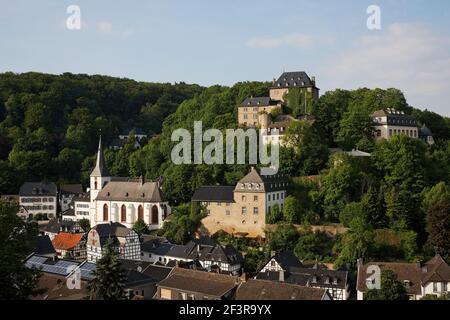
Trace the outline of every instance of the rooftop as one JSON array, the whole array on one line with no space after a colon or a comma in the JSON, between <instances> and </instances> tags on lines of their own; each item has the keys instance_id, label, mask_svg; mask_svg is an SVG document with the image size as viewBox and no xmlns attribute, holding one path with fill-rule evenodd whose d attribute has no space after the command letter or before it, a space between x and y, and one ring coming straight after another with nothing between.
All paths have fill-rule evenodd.
<instances>
[{"instance_id":1,"label":"rooftop","mask_svg":"<svg viewBox=\"0 0 450 320\"><path fill-rule=\"evenodd\" d=\"M283 72L281 76L273 83L272 88L282 88L303 87L315 87L315 84L307 74L306 72L302 71L298 71L294 72Z\"/></svg>"},{"instance_id":2,"label":"rooftop","mask_svg":"<svg viewBox=\"0 0 450 320\"><path fill-rule=\"evenodd\" d=\"M56 196L57 194L57 188L55 183L51 182L45 183L47 182L25 182L20 188L19 195L22 196Z\"/></svg>"},{"instance_id":3,"label":"rooftop","mask_svg":"<svg viewBox=\"0 0 450 320\"><path fill-rule=\"evenodd\" d=\"M70 250L74 248L75 248L82 239L84 235L80 233L76 234L72 233L66 233L62 232L58 234L57 234L53 240L52 241L53 245L55 249L64 250Z\"/></svg>"}]
</instances>

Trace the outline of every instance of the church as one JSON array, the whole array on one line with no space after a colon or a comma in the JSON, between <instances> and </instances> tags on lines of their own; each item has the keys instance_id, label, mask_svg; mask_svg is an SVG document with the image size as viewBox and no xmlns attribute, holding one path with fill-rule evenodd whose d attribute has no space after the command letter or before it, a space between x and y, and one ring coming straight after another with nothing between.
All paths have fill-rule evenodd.
<instances>
[{"instance_id":1,"label":"church","mask_svg":"<svg viewBox=\"0 0 450 320\"><path fill-rule=\"evenodd\" d=\"M90 176L90 190L89 188L90 199L89 218L91 227L108 222L119 223L128 228L132 228L134 223L139 219L143 220L149 227L150 230L156 230L161 228L164 221L171 212L170 204L165 199L161 187L160 182L147 182L142 176L138 179L111 176L106 166L103 151L102 141L100 137L95 168L93 170Z\"/></svg>"}]
</instances>

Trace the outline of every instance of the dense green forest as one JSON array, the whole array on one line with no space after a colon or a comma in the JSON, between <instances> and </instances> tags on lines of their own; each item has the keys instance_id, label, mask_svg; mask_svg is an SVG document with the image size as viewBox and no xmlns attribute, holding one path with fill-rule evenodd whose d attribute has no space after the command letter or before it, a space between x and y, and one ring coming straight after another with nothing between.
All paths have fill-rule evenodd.
<instances>
[{"instance_id":1,"label":"dense green forest","mask_svg":"<svg viewBox=\"0 0 450 320\"><path fill-rule=\"evenodd\" d=\"M284 110L300 117L305 108L315 121L301 121L290 127L286 134L290 147L281 149L281 170L292 178L284 210L274 207L268 218L269 222L280 224L279 230L269 236L268 248L272 250L289 248L305 259L318 257L353 268L357 257L412 260L418 256L429 256L435 250L447 257L450 251L447 234L449 229L448 209L450 200L450 120L435 113L410 106L399 89L356 89L325 92L317 102L308 102L307 108L293 103ZM109 77L66 74L58 76L35 73L20 74L6 73L0 75L0 193L15 193L22 182L28 180L52 180L58 183L80 181L86 186L94 162L96 147L100 130L107 145L118 133L130 128L140 127L151 137L141 149L134 149L132 135L127 146L117 152L107 148L104 155L112 175L136 177L144 173L149 180L164 176L163 190L175 208L173 218L161 232L180 242L185 242L198 226L201 209L191 209L188 204L193 193L200 185L233 184L249 171L247 165L175 165L169 160L172 147L171 134L176 127L192 130L194 121L202 120L204 129L213 128L221 130L237 127L237 107L246 97L267 95L270 83L256 82L238 83L231 87L215 86L204 88L196 85L143 83ZM416 117L420 125L425 124L432 130L436 143L432 147L419 140L400 135L379 143L374 142L371 112L386 107L395 108ZM292 228L292 224L324 224L336 222L350 227L350 231L331 242L322 234L303 233ZM370 158L351 157L344 153L330 154L328 149L338 147L348 151L356 148L372 153ZM223 235L222 240L248 249L248 264L256 266L260 253ZM394 248L388 245L388 238L399 243ZM287 101L296 100L294 94Z\"/></svg>"},{"instance_id":2,"label":"dense green forest","mask_svg":"<svg viewBox=\"0 0 450 320\"><path fill-rule=\"evenodd\" d=\"M82 168L89 168L98 142L99 131L103 135L106 145L121 132L135 128L141 128L150 136L160 133L164 119L176 110L180 103L200 92L204 89L197 85L144 83L131 80L102 76L77 75L66 73L59 76L37 73L16 74L4 73L0 75L0 193L16 193L22 182L27 181L52 180L59 183L80 181Z\"/></svg>"}]
</instances>

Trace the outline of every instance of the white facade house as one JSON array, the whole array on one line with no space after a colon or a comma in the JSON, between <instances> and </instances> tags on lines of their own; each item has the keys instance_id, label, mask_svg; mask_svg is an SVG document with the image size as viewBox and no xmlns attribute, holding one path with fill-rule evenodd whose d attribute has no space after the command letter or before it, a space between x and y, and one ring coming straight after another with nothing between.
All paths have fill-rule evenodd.
<instances>
[{"instance_id":1,"label":"white facade house","mask_svg":"<svg viewBox=\"0 0 450 320\"><path fill-rule=\"evenodd\" d=\"M136 179L111 177L106 167L103 155L101 137L100 139L96 165L90 176L90 203L89 216L91 227L100 223L115 222L123 224L126 228L132 228L134 223L139 219L143 220L149 227L150 230L156 230L161 228L165 220L171 211L168 201L165 200L159 182L146 182L143 177Z\"/></svg>"},{"instance_id":2,"label":"white facade house","mask_svg":"<svg viewBox=\"0 0 450 320\"><path fill-rule=\"evenodd\" d=\"M381 270L392 270L396 275L398 280L405 286L406 292L410 300L419 300L428 295L441 296L450 294L450 266L444 261L440 255L436 255L434 258L423 264L419 262L415 263L391 262L371 262L364 264L360 258L358 261L357 300L364 300L364 296L367 291L368 282L373 282L371 275L368 271L369 266L378 266Z\"/></svg>"},{"instance_id":3,"label":"white facade house","mask_svg":"<svg viewBox=\"0 0 450 320\"><path fill-rule=\"evenodd\" d=\"M98 224L89 231L87 239L87 261L95 264L97 260L101 258L105 251L105 247L108 241L112 241L114 250L119 253L121 259L130 260L141 260L141 250L139 236L134 230L125 227L125 226L118 223L111 223Z\"/></svg>"},{"instance_id":4,"label":"white facade house","mask_svg":"<svg viewBox=\"0 0 450 320\"><path fill-rule=\"evenodd\" d=\"M350 286L348 280L348 271L334 270L321 267L318 264L311 268L304 267L295 255L290 251L284 251L277 254L272 254L272 257L258 273L255 278L256 279L273 281L294 284L314 288L325 289L332 300L347 300L350 295Z\"/></svg>"},{"instance_id":5,"label":"white facade house","mask_svg":"<svg viewBox=\"0 0 450 320\"><path fill-rule=\"evenodd\" d=\"M39 214L43 215L50 219L56 217L58 196L56 185L52 182L48 183L40 182L26 182L20 187L19 196L19 202L20 210L18 215L24 218L33 217Z\"/></svg>"}]
</instances>

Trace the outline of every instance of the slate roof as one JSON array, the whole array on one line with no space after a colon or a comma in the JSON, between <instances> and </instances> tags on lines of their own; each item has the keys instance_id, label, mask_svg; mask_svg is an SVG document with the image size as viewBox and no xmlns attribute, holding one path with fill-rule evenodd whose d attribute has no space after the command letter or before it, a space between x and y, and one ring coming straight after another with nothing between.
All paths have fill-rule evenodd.
<instances>
[{"instance_id":1,"label":"slate roof","mask_svg":"<svg viewBox=\"0 0 450 320\"><path fill-rule=\"evenodd\" d=\"M283 72L279 78L274 82L272 88L282 88L303 87L314 87L315 85L309 76L303 71L297 71L295 72Z\"/></svg>"},{"instance_id":2,"label":"slate roof","mask_svg":"<svg viewBox=\"0 0 450 320\"><path fill-rule=\"evenodd\" d=\"M251 98L246 98L240 105L240 107L260 107L266 106L277 105L278 101L276 101L269 98L271 97L249 97Z\"/></svg>"},{"instance_id":3,"label":"slate roof","mask_svg":"<svg viewBox=\"0 0 450 320\"><path fill-rule=\"evenodd\" d=\"M287 270L292 267L303 267L302 263L300 261L291 250L286 250L281 252L277 253L273 257L281 267L283 270Z\"/></svg>"},{"instance_id":4,"label":"slate roof","mask_svg":"<svg viewBox=\"0 0 450 320\"><path fill-rule=\"evenodd\" d=\"M107 238L111 236L120 237L125 237L131 232L133 232L133 230L125 227L125 226L119 223L113 222L108 223L98 224L91 229L92 230L96 230L100 238Z\"/></svg>"},{"instance_id":5,"label":"slate roof","mask_svg":"<svg viewBox=\"0 0 450 320\"><path fill-rule=\"evenodd\" d=\"M287 186L288 180L283 174L279 173L271 175L264 175L260 174L256 168L252 167L250 172L238 182L235 188L235 191L249 192L248 186L252 186L251 192L266 192L286 190Z\"/></svg>"},{"instance_id":6,"label":"slate roof","mask_svg":"<svg viewBox=\"0 0 450 320\"><path fill-rule=\"evenodd\" d=\"M64 184L66 185L61 185L60 190L61 194L74 194L76 195L81 194L83 193L83 189L81 184Z\"/></svg>"},{"instance_id":7,"label":"slate roof","mask_svg":"<svg viewBox=\"0 0 450 320\"><path fill-rule=\"evenodd\" d=\"M186 292L198 293L219 298L220 298L235 288L239 281L238 277L215 273L211 273L188 269L178 268L174 268L165 280L160 281L157 285L159 287L169 288Z\"/></svg>"},{"instance_id":8,"label":"slate roof","mask_svg":"<svg viewBox=\"0 0 450 320\"><path fill-rule=\"evenodd\" d=\"M26 196L56 196L57 194L57 188L55 183L51 182L47 183L41 182L25 182L20 188L19 194L21 197Z\"/></svg>"},{"instance_id":9,"label":"slate roof","mask_svg":"<svg viewBox=\"0 0 450 320\"><path fill-rule=\"evenodd\" d=\"M84 202L90 202L90 192L85 192L87 193L82 193L76 196L72 199L73 201Z\"/></svg>"},{"instance_id":10,"label":"slate roof","mask_svg":"<svg viewBox=\"0 0 450 320\"><path fill-rule=\"evenodd\" d=\"M371 117L374 118L383 117L387 117L387 122L375 122L378 124L383 125L390 124L388 125L405 126L416 126L417 124L415 117L405 114L404 112L389 108L384 109L378 110L371 114Z\"/></svg>"},{"instance_id":11,"label":"slate roof","mask_svg":"<svg viewBox=\"0 0 450 320\"><path fill-rule=\"evenodd\" d=\"M164 201L164 197L158 183L154 182L147 182L143 183L138 181L135 182L131 181L109 181L99 193L96 200L112 201L116 201L155 202L160 202Z\"/></svg>"},{"instance_id":12,"label":"slate roof","mask_svg":"<svg viewBox=\"0 0 450 320\"><path fill-rule=\"evenodd\" d=\"M36 240L36 245L35 254L40 255L46 256L47 255L55 255L56 253L55 249L49 236L47 235L41 235L43 236L38 236Z\"/></svg>"},{"instance_id":13,"label":"slate roof","mask_svg":"<svg viewBox=\"0 0 450 320\"><path fill-rule=\"evenodd\" d=\"M211 202L221 202L228 203L234 202L234 186L203 186L196 190L192 198L192 201Z\"/></svg>"},{"instance_id":14,"label":"slate roof","mask_svg":"<svg viewBox=\"0 0 450 320\"><path fill-rule=\"evenodd\" d=\"M110 176L109 172L106 166L106 163L104 158L102 140L101 136L100 135L98 149L97 153L96 164L96 165L91 173L91 176L104 177Z\"/></svg>"},{"instance_id":15,"label":"slate roof","mask_svg":"<svg viewBox=\"0 0 450 320\"><path fill-rule=\"evenodd\" d=\"M53 233L58 233L62 231L66 232L70 232L73 233L81 231L81 227L77 221L63 220L62 220L58 218L52 218L43 229L43 231Z\"/></svg>"},{"instance_id":16,"label":"slate roof","mask_svg":"<svg viewBox=\"0 0 450 320\"><path fill-rule=\"evenodd\" d=\"M312 288L291 284L270 281L250 279L240 284L236 292L236 300L323 300L327 293L325 289Z\"/></svg>"},{"instance_id":17,"label":"slate roof","mask_svg":"<svg viewBox=\"0 0 450 320\"><path fill-rule=\"evenodd\" d=\"M419 130L419 136L424 137L433 136L432 131L424 124Z\"/></svg>"}]
</instances>

